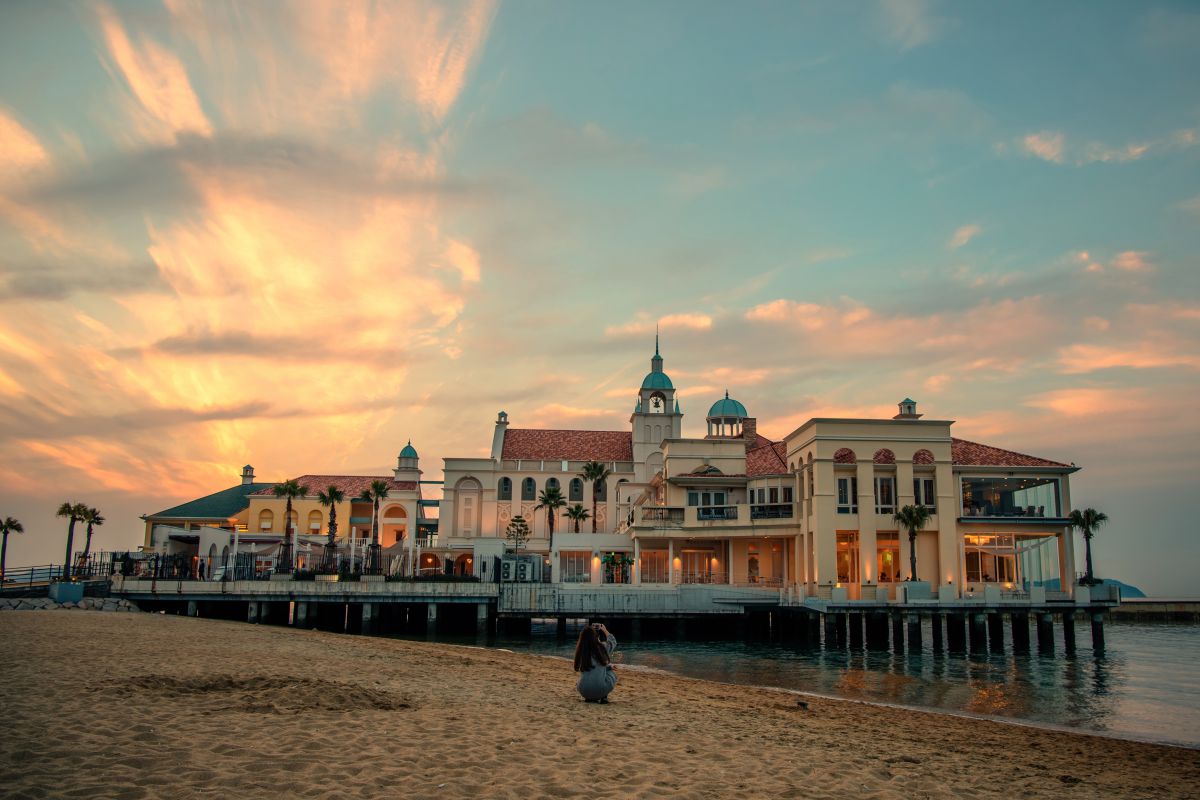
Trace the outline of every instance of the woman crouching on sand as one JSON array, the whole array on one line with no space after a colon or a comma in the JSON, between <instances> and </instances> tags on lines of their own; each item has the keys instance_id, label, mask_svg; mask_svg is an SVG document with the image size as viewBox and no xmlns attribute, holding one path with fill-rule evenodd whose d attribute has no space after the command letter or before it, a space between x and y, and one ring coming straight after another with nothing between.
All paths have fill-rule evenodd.
<instances>
[{"instance_id":1,"label":"woman crouching on sand","mask_svg":"<svg viewBox=\"0 0 1200 800\"><path fill-rule=\"evenodd\" d=\"M574 657L574 671L582 673L576 687L586 702L608 703L608 695L615 686L618 678L611 665L611 655L617 644L615 639L602 624L593 624L584 627L580 634Z\"/></svg>"}]
</instances>

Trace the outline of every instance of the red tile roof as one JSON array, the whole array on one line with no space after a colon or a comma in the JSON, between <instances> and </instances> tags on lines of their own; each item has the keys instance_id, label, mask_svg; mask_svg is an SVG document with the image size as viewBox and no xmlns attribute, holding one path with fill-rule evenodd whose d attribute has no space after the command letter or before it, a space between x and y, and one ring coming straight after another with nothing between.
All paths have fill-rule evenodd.
<instances>
[{"instance_id":1,"label":"red tile roof","mask_svg":"<svg viewBox=\"0 0 1200 800\"><path fill-rule=\"evenodd\" d=\"M555 460L586 461L593 460L604 462L633 460L632 433L622 431L551 430L546 429L508 429L505 433L501 458L508 460Z\"/></svg>"},{"instance_id":2,"label":"red tile roof","mask_svg":"<svg viewBox=\"0 0 1200 800\"><path fill-rule=\"evenodd\" d=\"M333 485L343 492L347 500L355 498L364 490L369 488L371 483L376 480L384 480L387 484L390 491L409 491L417 489L417 483L412 481L398 481L394 479L377 476L304 475L296 478L297 483L307 488L309 496L313 496ZM273 487L254 492L253 495L273 495Z\"/></svg>"},{"instance_id":3,"label":"red tile roof","mask_svg":"<svg viewBox=\"0 0 1200 800\"><path fill-rule=\"evenodd\" d=\"M749 477L764 475L788 473L788 467L786 461L786 445L782 442L772 442L759 435L758 440L766 441L764 445L755 447L746 452L746 470Z\"/></svg>"},{"instance_id":4,"label":"red tile roof","mask_svg":"<svg viewBox=\"0 0 1200 800\"><path fill-rule=\"evenodd\" d=\"M952 438L952 460L954 465L975 466L1053 467L1069 467L1073 465L1032 456L1013 451L956 438Z\"/></svg>"}]
</instances>

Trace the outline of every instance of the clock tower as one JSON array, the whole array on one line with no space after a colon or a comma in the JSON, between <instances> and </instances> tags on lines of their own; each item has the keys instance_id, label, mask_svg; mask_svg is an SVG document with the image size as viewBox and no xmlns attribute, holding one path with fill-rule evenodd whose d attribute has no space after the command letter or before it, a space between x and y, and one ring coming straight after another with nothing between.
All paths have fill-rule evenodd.
<instances>
[{"instance_id":1,"label":"clock tower","mask_svg":"<svg viewBox=\"0 0 1200 800\"><path fill-rule=\"evenodd\" d=\"M651 360L651 370L644 378L639 391L634 411L631 417L633 454L638 482L645 482L662 466L661 443L666 438L680 438L682 416L671 379L663 370L663 359L659 352L659 341L656 333L656 346L654 355Z\"/></svg>"}]
</instances>

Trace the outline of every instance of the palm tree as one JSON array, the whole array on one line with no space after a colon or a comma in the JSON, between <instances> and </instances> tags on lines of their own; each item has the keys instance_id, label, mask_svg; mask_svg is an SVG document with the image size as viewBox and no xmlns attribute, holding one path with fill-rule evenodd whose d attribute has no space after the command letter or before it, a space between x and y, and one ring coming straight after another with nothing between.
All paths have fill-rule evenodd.
<instances>
[{"instance_id":1,"label":"palm tree","mask_svg":"<svg viewBox=\"0 0 1200 800\"><path fill-rule=\"evenodd\" d=\"M380 501L388 497L390 486L386 480L373 480L368 489L364 489L359 498L372 503L372 536L368 551L368 565L364 572L366 574L377 574L381 567L380 545L378 538L378 517Z\"/></svg>"},{"instance_id":2,"label":"palm tree","mask_svg":"<svg viewBox=\"0 0 1200 800\"><path fill-rule=\"evenodd\" d=\"M576 504L568 507L565 513L567 517L573 521L574 527L574 533L579 533L580 523L590 518L590 513L580 504Z\"/></svg>"},{"instance_id":3,"label":"palm tree","mask_svg":"<svg viewBox=\"0 0 1200 800\"><path fill-rule=\"evenodd\" d=\"M55 515L69 519L68 532L62 578L67 581L71 575L71 569L70 564L73 545L74 527L81 519L86 508L83 504L63 502Z\"/></svg>"},{"instance_id":4,"label":"palm tree","mask_svg":"<svg viewBox=\"0 0 1200 800\"><path fill-rule=\"evenodd\" d=\"M0 533L3 537L3 542L0 546L0 585L2 585L4 580L7 544L7 538L10 533L24 533L23 525L13 517L6 517L0 524Z\"/></svg>"},{"instance_id":5,"label":"palm tree","mask_svg":"<svg viewBox=\"0 0 1200 800\"><path fill-rule=\"evenodd\" d=\"M322 563L322 571L329 573L336 572L336 535L337 531L336 504L344 500L344 492L334 485L329 485L326 490L318 493L319 503L323 506L329 508L329 519L327 528L328 538Z\"/></svg>"},{"instance_id":6,"label":"palm tree","mask_svg":"<svg viewBox=\"0 0 1200 800\"><path fill-rule=\"evenodd\" d=\"M277 572L290 572L292 568L292 545L291 541L292 525L292 510L293 500L307 495L308 487L300 484L296 479L289 479L273 487L273 492L276 497L286 497L284 538L280 546L280 556Z\"/></svg>"},{"instance_id":7,"label":"palm tree","mask_svg":"<svg viewBox=\"0 0 1200 800\"><path fill-rule=\"evenodd\" d=\"M611 474L611 470L601 462L591 461L584 464L583 468L579 475L583 479L590 482L592 486L592 532L596 534L597 526L597 497L600 485L605 482Z\"/></svg>"},{"instance_id":8,"label":"palm tree","mask_svg":"<svg viewBox=\"0 0 1200 800\"><path fill-rule=\"evenodd\" d=\"M1096 530L1104 525L1108 520L1107 515L1092 508L1087 508L1083 510L1073 510L1070 515L1071 526L1079 528L1083 535L1085 543L1086 561L1086 570L1083 583L1090 586L1096 583L1093 574L1091 547L1091 540Z\"/></svg>"},{"instance_id":9,"label":"palm tree","mask_svg":"<svg viewBox=\"0 0 1200 800\"><path fill-rule=\"evenodd\" d=\"M86 523L86 536L85 549L80 559L80 569L85 569L90 552L90 545L95 527L103 525L106 521L99 510L92 507L84 509L81 519L82 522Z\"/></svg>"},{"instance_id":10,"label":"palm tree","mask_svg":"<svg viewBox=\"0 0 1200 800\"><path fill-rule=\"evenodd\" d=\"M563 496L560 489L556 487L551 487L543 489L533 510L546 509L549 538L550 552L553 552L553 543L555 516L557 510L567 505L567 501Z\"/></svg>"},{"instance_id":11,"label":"palm tree","mask_svg":"<svg viewBox=\"0 0 1200 800\"><path fill-rule=\"evenodd\" d=\"M907 529L908 533L910 553L910 581L917 581L916 540L917 532L927 524L931 517L931 510L923 505L909 505L903 507L895 513L893 519L899 525Z\"/></svg>"}]
</instances>

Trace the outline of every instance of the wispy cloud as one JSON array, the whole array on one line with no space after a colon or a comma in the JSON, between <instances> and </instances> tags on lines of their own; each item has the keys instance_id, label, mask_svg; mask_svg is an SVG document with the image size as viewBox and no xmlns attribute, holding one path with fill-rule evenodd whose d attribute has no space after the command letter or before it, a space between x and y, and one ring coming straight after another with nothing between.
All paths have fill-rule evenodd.
<instances>
[{"instance_id":1,"label":"wispy cloud","mask_svg":"<svg viewBox=\"0 0 1200 800\"><path fill-rule=\"evenodd\" d=\"M680 330L703 331L713 327L713 318L707 314L690 312L665 315L656 319L646 314L639 314L635 319L623 324L608 327L605 331L605 337L647 336L654 333L656 329L666 330Z\"/></svg>"},{"instance_id":2,"label":"wispy cloud","mask_svg":"<svg viewBox=\"0 0 1200 800\"><path fill-rule=\"evenodd\" d=\"M1181 129L1166 136L1115 146L1092 140L1079 142L1068 138L1064 132L1046 130L1021 136L1015 143L1018 151L1028 156L1056 164L1070 164L1076 166L1084 166L1097 163L1124 163L1136 161L1148 156L1178 151L1195 145L1197 141L1196 131L1192 129ZM997 151L1003 153L1007 148L1003 142L997 144Z\"/></svg>"},{"instance_id":3,"label":"wispy cloud","mask_svg":"<svg viewBox=\"0 0 1200 800\"><path fill-rule=\"evenodd\" d=\"M954 233L947 243L947 248L952 249L959 249L967 244L983 230L980 225L972 223L959 227Z\"/></svg>"},{"instance_id":4,"label":"wispy cloud","mask_svg":"<svg viewBox=\"0 0 1200 800\"><path fill-rule=\"evenodd\" d=\"M1054 163L1062 163L1065 137L1061 132L1044 131L1024 136L1019 143L1025 153L1040 159Z\"/></svg>"},{"instance_id":5,"label":"wispy cloud","mask_svg":"<svg viewBox=\"0 0 1200 800\"><path fill-rule=\"evenodd\" d=\"M898 46L903 52L929 43L940 37L950 24L950 20L933 13L930 0L881 0L879 8L881 27L887 39Z\"/></svg>"}]
</instances>

